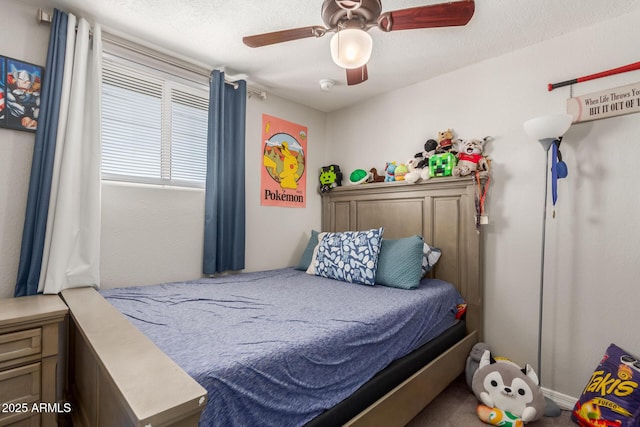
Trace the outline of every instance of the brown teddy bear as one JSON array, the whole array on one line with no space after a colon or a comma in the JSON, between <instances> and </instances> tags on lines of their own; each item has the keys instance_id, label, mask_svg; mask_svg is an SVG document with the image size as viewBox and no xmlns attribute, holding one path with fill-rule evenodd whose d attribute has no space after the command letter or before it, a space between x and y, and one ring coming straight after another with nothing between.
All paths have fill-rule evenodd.
<instances>
[{"instance_id":1,"label":"brown teddy bear","mask_svg":"<svg viewBox=\"0 0 640 427\"><path fill-rule=\"evenodd\" d=\"M448 129L440 132L438 132L437 142L438 140L437 146L435 150L435 154L441 154L450 152L454 149L453 145L453 141L454 135L452 129Z\"/></svg>"}]
</instances>

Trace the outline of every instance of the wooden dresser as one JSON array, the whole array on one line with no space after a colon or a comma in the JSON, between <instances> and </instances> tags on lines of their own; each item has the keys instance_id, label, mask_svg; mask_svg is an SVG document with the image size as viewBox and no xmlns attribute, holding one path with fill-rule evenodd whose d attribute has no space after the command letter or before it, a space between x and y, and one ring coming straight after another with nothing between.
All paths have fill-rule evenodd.
<instances>
[{"instance_id":1,"label":"wooden dresser","mask_svg":"<svg viewBox=\"0 0 640 427\"><path fill-rule=\"evenodd\" d=\"M57 370L59 347L59 335L64 332L61 325L68 313L67 305L56 295L39 295L18 298L0 299L0 426L56 426L58 414L66 408L56 401Z\"/></svg>"}]
</instances>

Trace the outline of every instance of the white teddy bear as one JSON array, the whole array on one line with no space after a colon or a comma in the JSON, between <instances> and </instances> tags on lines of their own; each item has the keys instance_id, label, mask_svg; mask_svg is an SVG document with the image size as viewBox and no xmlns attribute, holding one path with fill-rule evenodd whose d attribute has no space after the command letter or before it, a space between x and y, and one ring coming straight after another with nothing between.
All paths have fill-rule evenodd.
<instances>
[{"instance_id":1,"label":"white teddy bear","mask_svg":"<svg viewBox=\"0 0 640 427\"><path fill-rule=\"evenodd\" d=\"M425 181L429 179L430 177L428 165L423 166L425 167L420 167L423 161L416 158L412 158L407 161L406 164L408 171L404 178L406 182L412 184L417 182L421 180Z\"/></svg>"},{"instance_id":2,"label":"white teddy bear","mask_svg":"<svg viewBox=\"0 0 640 427\"><path fill-rule=\"evenodd\" d=\"M465 140L459 139L454 142L454 147L457 152L458 164L453 168L452 175L456 177L469 175L473 173L477 170L484 171L488 171L488 164L487 160L483 154L484 145L491 137L486 137L483 139L473 139Z\"/></svg>"}]
</instances>

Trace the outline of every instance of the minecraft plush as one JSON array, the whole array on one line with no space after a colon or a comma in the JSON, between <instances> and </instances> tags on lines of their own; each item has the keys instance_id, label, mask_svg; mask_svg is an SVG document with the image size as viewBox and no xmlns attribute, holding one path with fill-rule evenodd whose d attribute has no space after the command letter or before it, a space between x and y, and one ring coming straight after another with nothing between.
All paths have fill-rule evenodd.
<instances>
[{"instance_id":1,"label":"minecraft plush","mask_svg":"<svg viewBox=\"0 0 640 427\"><path fill-rule=\"evenodd\" d=\"M455 142L455 148L458 154L457 153L458 162L454 169L452 174L456 177L469 175L478 170L483 171L488 171L488 164L486 159L483 154L484 144L491 138L486 136L483 140L475 139L464 140L460 139Z\"/></svg>"},{"instance_id":2,"label":"minecraft plush","mask_svg":"<svg viewBox=\"0 0 640 427\"><path fill-rule=\"evenodd\" d=\"M435 154L429 158L429 173L431 177L439 177L448 176L452 175L452 172L457 163L457 159L455 155L449 152L450 153Z\"/></svg>"},{"instance_id":3,"label":"minecraft plush","mask_svg":"<svg viewBox=\"0 0 640 427\"><path fill-rule=\"evenodd\" d=\"M325 193L338 186L342 186L342 174L339 166L334 164L335 165L324 166L320 168L320 172L319 177L320 187L319 189L321 193Z\"/></svg>"},{"instance_id":4,"label":"minecraft plush","mask_svg":"<svg viewBox=\"0 0 640 427\"><path fill-rule=\"evenodd\" d=\"M538 382L538 378L532 367L528 364L522 369L516 364L510 361L501 359L496 361L492 358L489 350L485 350L478 367L473 376L472 389L475 395L482 404L478 406L477 414L483 422L494 425L517 427L529 422L540 419L544 414L546 402Z\"/></svg>"}]
</instances>

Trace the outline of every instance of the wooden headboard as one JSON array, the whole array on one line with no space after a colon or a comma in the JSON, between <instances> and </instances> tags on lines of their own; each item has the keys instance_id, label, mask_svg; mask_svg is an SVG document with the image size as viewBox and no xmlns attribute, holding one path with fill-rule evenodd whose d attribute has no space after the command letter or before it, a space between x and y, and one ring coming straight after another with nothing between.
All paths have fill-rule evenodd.
<instances>
[{"instance_id":1,"label":"wooden headboard","mask_svg":"<svg viewBox=\"0 0 640 427\"><path fill-rule=\"evenodd\" d=\"M338 187L325 194L322 203L322 231L364 230L384 226L384 238L393 239L421 234L429 245L441 248L442 255L433 272L434 277L447 281L455 285L468 304L467 323L469 331L476 330L481 341L483 333L483 281L481 241L482 237L475 227L475 202L476 184L472 178L435 178L425 182L414 184L398 182L375 183Z\"/></svg>"}]
</instances>

